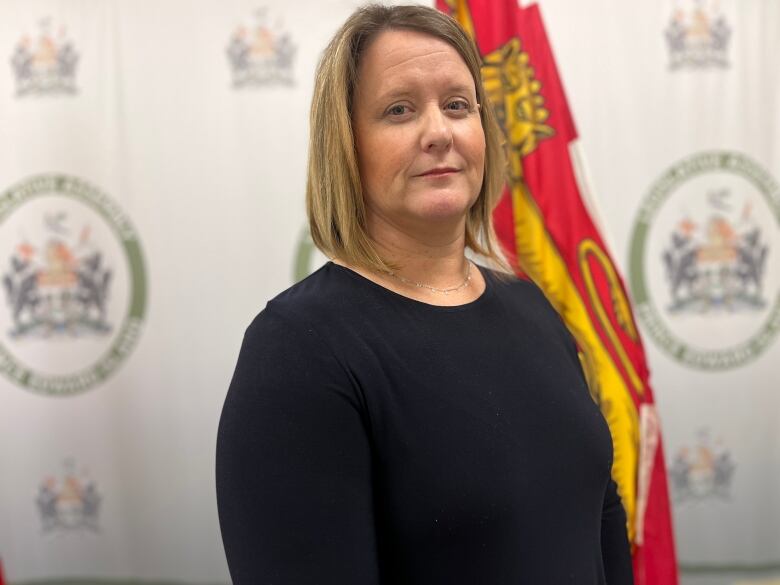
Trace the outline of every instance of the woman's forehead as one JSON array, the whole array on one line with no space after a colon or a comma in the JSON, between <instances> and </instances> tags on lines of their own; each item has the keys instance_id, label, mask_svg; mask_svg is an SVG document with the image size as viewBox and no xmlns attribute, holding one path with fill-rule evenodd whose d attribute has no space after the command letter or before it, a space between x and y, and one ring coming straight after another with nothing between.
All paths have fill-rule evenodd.
<instances>
[{"instance_id":1,"label":"woman's forehead","mask_svg":"<svg viewBox=\"0 0 780 585\"><path fill-rule=\"evenodd\" d=\"M375 96L398 92L411 91L422 85L427 86L474 91L474 83L470 70L457 50L447 42L431 35L405 30L389 30L379 34L366 50L361 60L358 84L358 90L368 91Z\"/></svg>"}]
</instances>

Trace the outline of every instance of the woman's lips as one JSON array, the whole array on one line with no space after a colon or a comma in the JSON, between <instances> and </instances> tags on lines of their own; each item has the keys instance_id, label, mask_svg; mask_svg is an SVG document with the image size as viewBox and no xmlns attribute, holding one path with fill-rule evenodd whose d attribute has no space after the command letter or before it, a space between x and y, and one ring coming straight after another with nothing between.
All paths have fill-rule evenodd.
<instances>
[{"instance_id":1,"label":"woman's lips","mask_svg":"<svg viewBox=\"0 0 780 585\"><path fill-rule=\"evenodd\" d=\"M448 177L460 172L458 169L450 168L443 169L435 169L425 172L417 176L424 178L439 178Z\"/></svg>"}]
</instances>

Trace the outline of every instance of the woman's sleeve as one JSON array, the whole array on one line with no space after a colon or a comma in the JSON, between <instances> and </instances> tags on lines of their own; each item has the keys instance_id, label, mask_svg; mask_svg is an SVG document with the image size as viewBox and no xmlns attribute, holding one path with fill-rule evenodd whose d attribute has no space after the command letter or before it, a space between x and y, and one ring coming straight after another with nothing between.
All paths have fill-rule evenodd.
<instances>
[{"instance_id":1,"label":"woman's sleeve","mask_svg":"<svg viewBox=\"0 0 780 585\"><path fill-rule=\"evenodd\" d=\"M602 514L601 541L603 560L607 585L633 585L633 573L632 562L626 527L626 515L614 481L611 477L606 490Z\"/></svg>"},{"instance_id":2,"label":"woman's sleeve","mask_svg":"<svg viewBox=\"0 0 780 585\"><path fill-rule=\"evenodd\" d=\"M219 521L233 585L337 585L375 585L378 581L375 529L373 520L370 446L359 402L344 369L312 329L291 326L269 307L248 327L222 413L217 439L216 476Z\"/></svg>"},{"instance_id":3,"label":"woman's sleeve","mask_svg":"<svg viewBox=\"0 0 780 585\"><path fill-rule=\"evenodd\" d=\"M617 488L616 482L610 476L606 489L602 508L601 541L602 556L607 585L633 585L633 570L632 561L626 526L626 515ZM570 356L574 365L578 370L585 388L589 387L579 358L575 340L564 323L563 319L559 317L558 321Z\"/></svg>"}]
</instances>

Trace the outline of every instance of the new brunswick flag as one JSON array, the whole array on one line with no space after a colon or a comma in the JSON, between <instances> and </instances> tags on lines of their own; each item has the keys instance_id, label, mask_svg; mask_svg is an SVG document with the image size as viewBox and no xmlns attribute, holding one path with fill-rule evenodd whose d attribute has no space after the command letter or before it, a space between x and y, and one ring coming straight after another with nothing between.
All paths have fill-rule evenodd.
<instances>
[{"instance_id":1,"label":"new brunswick flag","mask_svg":"<svg viewBox=\"0 0 780 585\"><path fill-rule=\"evenodd\" d=\"M535 280L561 315L579 344L582 363L593 395L610 426L614 447L613 473L626 511L637 585L674 585L678 582L665 469L658 422L644 354L625 289L589 211L587 193L575 149L577 135L537 5L521 8L515 0L437 0L437 7L455 17L475 41L483 60L482 72L485 88L505 130L509 157L509 182L494 217L498 235L515 270Z\"/></svg>"}]
</instances>

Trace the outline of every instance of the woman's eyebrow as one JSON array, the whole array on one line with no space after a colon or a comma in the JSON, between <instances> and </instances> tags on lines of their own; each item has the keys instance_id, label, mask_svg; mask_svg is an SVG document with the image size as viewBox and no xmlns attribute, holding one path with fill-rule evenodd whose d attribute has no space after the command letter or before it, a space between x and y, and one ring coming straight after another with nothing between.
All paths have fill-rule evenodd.
<instances>
[{"instance_id":1,"label":"woman's eyebrow","mask_svg":"<svg viewBox=\"0 0 780 585\"><path fill-rule=\"evenodd\" d=\"M412 90L407 88L396 89L388 90L387 92L381 93L376 97L377 101L391 101L402 98L413 96L416 93Z\"/></svg>"},{"instance_id":2,"label":"woman's eyebrow","mask_svg":"<svg viewBox=\"0 0 780 585\"><path fill-rule=\"evenodd\" d=\"M397 88L391 89L383 93L379 93L375 101L383 101L400 99L412 96L417 93L416 89L408 87ZM445 87L442 93L458 93L471 94L475 92L475 88L473 86L457 83Z\"/></svg>"},{"instance_id":3,"label":"woman's eyebrow","mask_svg":"<svg viewBox=\"0 0 780 585\"><path fill-rule=\"evenodd\" d=\"M469 86L470 85L458 84L454 84L447 87L447 93L475 93L475 89L473 85Z\"/></svg>"}]
</instances>

